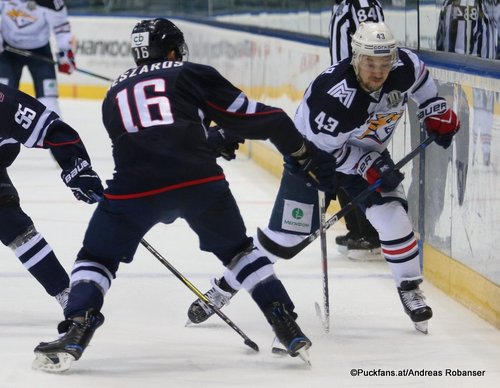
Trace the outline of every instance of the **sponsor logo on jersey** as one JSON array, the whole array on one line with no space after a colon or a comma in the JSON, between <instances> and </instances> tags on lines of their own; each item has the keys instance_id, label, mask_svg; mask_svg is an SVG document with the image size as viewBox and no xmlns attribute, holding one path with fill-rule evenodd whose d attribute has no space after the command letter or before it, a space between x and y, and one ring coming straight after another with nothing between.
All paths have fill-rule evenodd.
<instances>
[{"instance_id":1,"label":"sponsor logo on jersey","mask_svg":"<svg viewBox=\"0 0 500 388\"><path fill-rule=\"evenodd\" d=\"M281 227L283 230L287 230L302 233L310 233L311 231L313 210L314 210L314 205L288 200L284 200L284 204L282 218Z\"/></svg>"},{"instance_id":2,"label":"sponsor logo on jersey","mask_svg":"<svg viewBox=\"0 0 500 388\"><path fill-rule=\"evenodd\" d=\"M339 83L332 87L327 93L333 97L338 98L341 103L348 108L350 108L356 93L356 88L349 88L345 79Z\"/></svg>"}]
</instances>

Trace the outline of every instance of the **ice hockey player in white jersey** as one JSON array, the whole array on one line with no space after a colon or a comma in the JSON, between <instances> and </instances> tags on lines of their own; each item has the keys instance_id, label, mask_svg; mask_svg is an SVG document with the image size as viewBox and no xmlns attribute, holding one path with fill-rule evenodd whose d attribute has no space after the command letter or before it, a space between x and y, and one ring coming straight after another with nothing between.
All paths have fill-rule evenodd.
<instances>
[{"instance_id":1,"label":"ice hockey player in white jersey","mask_svg":"<svg viewBox=\"0 0 500 388\"><path fill-rule=\"evenodd\" d=\"M436 85L424 63L411 51L397 47L392 33L384 22L374 23L361 23L352 40L352 56L326 69L310 84L296 113L295 123L302 135L321 149L334 154L337 160L336 170L341 187L353 198L381 177L381 185L362 204L368 219L378 231L383 254L392 272L396 287L405 311L419 331L427 333L427 322L432 316L432 310L426 303L419 285L423 279L419 261L419 249L407 211L407 203L401 185L404 176L400 171L392 169L394 164L386 148L404 112L409 97L414 99L419 107L418 116L429 132L437 135L435 143L447 149L459 127L457 116L448 106L446 100L438 96ZM318 200L317 191L296 179L285 170L282 177L280 187L268 225L254 240L263 250L265 245L270 258L281 249L272 250L272 246L285 247L293 246L318 229ZM222 278L212 280L213 287L205 294L221 308L234 295L240 286L227 270ZM188 309L188 318L194 323L201 323L214 313L198 299ZM300 225L296 223L291 215L291 208L303 214ZM326 192L327 202L333 197Z\"/></svg>"},{"instance_id":2,"label":"ice hockey player in white jersey","mask_svg":"<svg viewBox=\"0 0 500 388\"><path fill-rule=\"evenodd\" d=\"M51 247L44 238L36 229L32 220L21 208L19 195L8 174L7 170L19 154L21 144L28 148L42 148L49 149L62 170L61 176L66 185L70 187L77 199L90 203L95 201L87 195L89 191L99 194L103 191L100 179L90 166L90 158L77 132L41 103L32 97L16 89L0 84L0 119L2 123L0 127L0 241L12 250L26 269L44 288L49 295L54 296L64 309L68 298L70 280Z\"/></svg>"},{"instance_id":3,"label":"ice hockey player in white jersey","mask_svg":"<svg viewBox=\"0 0 500 388\"><path fill-rule=\"evenodd\" d=\"M56 74L54 66L49 62L11 52L4 48L9 47L29 52L36 56L41 56L52 59L52 51L49 42L51 31L54 33L57 49L58 70L63 73L70 74L75 70L75 61L71 43L71 31L64 0L11 0L0 2L0 83L6 84L14 88L18 88L22 72L26 65L33 79L36 98L50 109L60 115Z\"/></svg>"}]
</instances>

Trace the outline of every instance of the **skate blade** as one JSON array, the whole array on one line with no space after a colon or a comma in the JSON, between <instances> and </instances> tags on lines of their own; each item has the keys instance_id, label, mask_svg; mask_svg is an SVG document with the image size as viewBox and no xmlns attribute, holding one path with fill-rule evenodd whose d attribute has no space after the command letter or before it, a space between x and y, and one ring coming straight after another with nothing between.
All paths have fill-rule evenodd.
<instances>
[{"instance_id":1,"label":"skate blade","mask_svg":"<svg viewBox=\"0 0 500 388\"><path fill-rule=\"evenodd\" d=\"M421 322L414 322L415 329L420 332L424 334L428 334L428 321L423 321Z\"/></svg>"},{"instance_id":2,"label":"skate blade","mask_svg":"<svg viewBox=\"0 0 500 388\"><path fill-rule=\"evenodd\" d=\"M305 346L297 350L297 351L299 358L309 367L311 367L311 363L309 354L307 349Z\"/></svg>"},{"instance_id":3,"label":"skate blade","mask_svg":"<svg viewBox=\"0 0 500 388\"><path fill-rule=\"evenodd\" d=\"M51 373L60 373L66 371L70 369L72 362L76 359L68 353L64 352L58 352L60 353L49 354L39 353L35 353L35 359L32 364L33 369Z\"/></svg>"},{"instance_id":4,"label":"skate blade","mask_svg":"<svg viewBox=\"0 0 500 388\"><path fill-rule=\"evenodd\" d=\"M347 254L348 251L347 246L343 245L337 245L337 251L342 254Z\"/></svg>"},{"instance_id":5,"label":"skate blade","mask_svg":"<svg viewBox=\"0 0 500 388\"><path fill-rule=\"evenodd\" d=\"M281 355L281 356L288 355L288 351L286 349L281 343L276 336L273 341L272 347L271 350L272 354Z\"/></svg>"},{"instance_id":6,"label":"skate blade","mask_svg":"<svg viewBox=\"0 0 500 388\"><path fill-rule=\"evenodd\" d=\"M379 262L386 261L381 253L380 247L375 249L369 250L350 250L347 252L347 256L349 260L356 261L381 261Z\"/></svg>"}]
</instances>

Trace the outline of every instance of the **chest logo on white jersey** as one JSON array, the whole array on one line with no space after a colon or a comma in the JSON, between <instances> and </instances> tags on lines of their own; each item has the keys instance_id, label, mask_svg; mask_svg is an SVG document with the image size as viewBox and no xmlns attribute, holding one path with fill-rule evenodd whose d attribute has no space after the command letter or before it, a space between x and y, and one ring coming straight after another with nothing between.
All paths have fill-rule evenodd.
<instances>
[{"instance_id":1,"label":"chest logo on white jersey","mask_svg":"<svg viewBox=\"0 0 500 388\"><path fill-rule=\"evenodd\" d=\"M342 81L331 88L327 93L333 97L338 98L341 103L349 109L351 105L356 93L356 88L348 88L346 80L342 80Z\"/></svg>"},{"instance_id":2,"label":"chest logo on white jersey","mask_svg":"<svg viewBox=\"0 0 500 388\"><path fill-rule=\"evenodd\" d=\"M392 112L388 113L377 113L373 115L367 120L368 127L361 135L355 136L360 140L365 138L369 138L380 144L381 144L388 140L392 134L396 126L403 114L403 112Z\"/></svg>"},{"instance_id":3,"label":"chest logo on white jersey","mask_svg":"<svg viewBox=\"0 0 500 388\"><path fill-rule=\"evenodd\" d=\"M7 12L7 16L16 24L18 28L22 28L32 24L36 21L36 18L20 9L12 9Z\"/></svg>"}]
</instances>

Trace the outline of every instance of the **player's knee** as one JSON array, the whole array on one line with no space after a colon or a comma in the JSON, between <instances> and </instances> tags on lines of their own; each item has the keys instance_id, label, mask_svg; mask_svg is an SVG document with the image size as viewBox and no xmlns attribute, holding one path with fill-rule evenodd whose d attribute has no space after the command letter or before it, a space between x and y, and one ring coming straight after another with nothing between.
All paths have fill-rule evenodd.
<instances>
[{"instance_id":1,"label":"player's knee","mask_svg":"<svg viewBox=\"0 0 500 388\"><path fill-rule=\"evenodd\" d=\"M18 234L13 240L6 244L6 245L14 251L28 243L38 236L39 236L39 234L33 224L29 225L24 231Z\"/></svg>"},{"instance_id":2,"label":"player's knee","mask_svg":"<svg viewBox=\"0 0 500 388\"><path fill-rule=\"evenodd\" d=\"M411 222L405 209L399 201L392 201L379 205L375 205L368 208L366 212L367 218L378 232L381 240L392 240L406 236L411 233L413 230Z\"/></svg>"}]
</instances>

